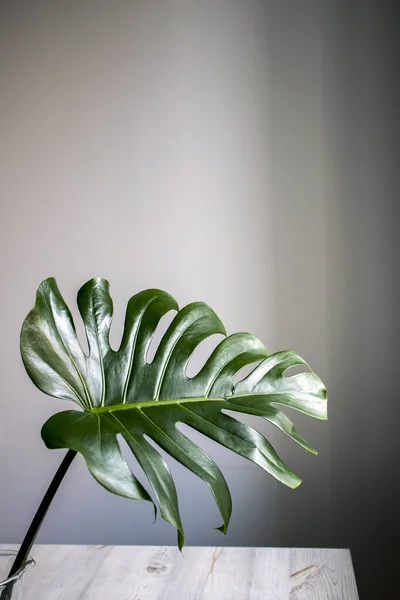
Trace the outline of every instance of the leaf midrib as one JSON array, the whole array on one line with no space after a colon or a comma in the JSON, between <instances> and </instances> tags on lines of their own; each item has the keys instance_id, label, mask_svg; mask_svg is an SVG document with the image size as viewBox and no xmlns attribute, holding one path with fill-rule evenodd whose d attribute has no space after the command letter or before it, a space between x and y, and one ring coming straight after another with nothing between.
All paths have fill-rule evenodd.
<instances>
[{"instance_id":1,"label":"leaf midrib","mask_svg":"<svg viewBox=\"0 0 400 600\"><path fill-rule=\"evenodd\" d=\"M160 400L156 399L140 402L124 403L114 404L86 409L85 412L97 414L100 413L111 413L115 411L128 410L138 410L157 406L159 407L163 406L205 402L223 402L227 405L234 404L235 399L263 396L283 396L288 395L287 391L277 391L265 393L257 392L256 393L252 392L248 393L231 395L226 397L209 397L179 398ZM322 399L316 394L311 394L311 396Z\"/></svg>"},{"instance_id":2,"label":"leaf midrib","mask_svg":"<svg viewBox=\"0 0 400 600\"><path fill-rule=\"evenodd\" d=\"M95 414L104 413L110 413L125 410L140 410L146 408L158 406L177 405L184 403L215 402L227 402L225 398L221 397L217 398L199 397L195 398L184 398L161 400L154 400L142 402L123 403L98 407L86 411Z\"/></svg>"}]
</instances>

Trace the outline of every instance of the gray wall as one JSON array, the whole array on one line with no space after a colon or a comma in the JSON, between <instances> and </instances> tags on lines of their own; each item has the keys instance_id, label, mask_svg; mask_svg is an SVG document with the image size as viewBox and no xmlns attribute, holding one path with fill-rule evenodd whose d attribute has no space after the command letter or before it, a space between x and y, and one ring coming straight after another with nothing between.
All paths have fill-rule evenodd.
<instances>
[{"instance_id":1,"label":"gray wall","mask_svg":"<svg viewBox=\"0 0 400 600\"><path fill-rule=\"evenodd\" d=\"M195 436L222 467L233 493L234 513L227 539L211 529L220 521L207 488L178 465L172 464L189 544L339 546L352 548L362 597L384 590L382 575L394 555L396 467L394 459L396 366L395 334L398 323L395 252L399 211L395 203L395 2L254 1L136 1L24 2L16 0L0 3L1 117L1 277L0 542L19 542L62 453L45 450L38 431L46 418L66 405L42 394L32 386L21 365L18 345L21 322L33 303L36 286L46 277L54 274L68 303L73 307L77 288L93 275L109 278L115 305L114 344L120 336L126 301L132 293L149 286L167 289L183 304L201 298L213 306L230 330L252 330L272 350L293 348L308 360L329 386L330 418L327 424L296 416L299 430L321 451L317 458L304 454L275 432L261 426L304 483L293 493L249 463ZM87 473L81 460L75 461L40 533L40 542L174 544L176 534L161 520L153 526L150 507L107 494Z\"/></svg>"}]
</instances>

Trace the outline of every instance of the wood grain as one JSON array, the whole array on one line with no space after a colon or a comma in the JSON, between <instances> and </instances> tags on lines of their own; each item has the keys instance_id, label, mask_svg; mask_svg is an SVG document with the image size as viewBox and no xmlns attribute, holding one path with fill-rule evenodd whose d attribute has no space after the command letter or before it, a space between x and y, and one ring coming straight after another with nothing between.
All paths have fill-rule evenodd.
<instances>
[{"instance_id":1,"label":"wood grain","mask_svg":"<svg viewBox=\"0 0 400 600\"><path fill-rule=\"evenodd\" d=\"M359 600L349 550L321 549L252 548L212 547L185 547L183 557L175 547L133 546L97 546L35 545L33 553L37 565L26 574L23 600L245 600Z\"/></svg>"}]
</instances>

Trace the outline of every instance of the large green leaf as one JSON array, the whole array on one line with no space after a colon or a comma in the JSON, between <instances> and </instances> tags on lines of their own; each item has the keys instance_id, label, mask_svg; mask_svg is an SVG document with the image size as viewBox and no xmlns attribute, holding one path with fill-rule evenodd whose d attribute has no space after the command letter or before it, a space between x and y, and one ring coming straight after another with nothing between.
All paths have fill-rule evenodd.
<instances>
[{"instance_id":1,"label":"large green leaf","mask_svg":"<svg viewBox=\"0 0 400 600\"><path fill-rule=\"evenodd\" d=\"M122 496L152 501L148 493L132 473L121 453L118 436L124 438L145 474L159 506L162 517L178 530L178 543L181 548L184 540L175 486L167 465L157 448L162 449L197 475L209 485L222 517L221 531L226 532L231 514L231 498L227 484L219 468L209 456L176 427L180 422L187 425L260 466L286 485L295 488L301 481L282 461L266 438L252 427L231 416L227 411L257 415L273 424L308 451L316 453L296 431L291 421L281 408L288 407L320 419L326 419L326 390L317 375L311 371L287 377L284 372L293 365L307 365L298 355L287 350L270 355L258 339L247 333L238 333L224 338L194 378L186 375L188 362L198 344L213 334L226 334L223 324L209 306L200 302L192 303L180 310L175 300L168 293L155 289L145 290L132 297L128 303L122 340L118 351L111 348L109 338L113 309L108 282L100 278L91 279L78 292L78 306L86 331L89 353L85 354L80 346L71 314L58 289L55 279L49 278L39 286L35 306L24 321L21 334L21 353L27 371L33 382L47 394L75 402L85 411L68 410L54 415L43 425L42 436L48 448L70 448L82 454L92 475L107 489ZM151 363L146 357L160 318L172 310L178 311L161 340ZM258 363L245 378L235 385L234 378L240 368Z\"/></svg>"}]
</instances>

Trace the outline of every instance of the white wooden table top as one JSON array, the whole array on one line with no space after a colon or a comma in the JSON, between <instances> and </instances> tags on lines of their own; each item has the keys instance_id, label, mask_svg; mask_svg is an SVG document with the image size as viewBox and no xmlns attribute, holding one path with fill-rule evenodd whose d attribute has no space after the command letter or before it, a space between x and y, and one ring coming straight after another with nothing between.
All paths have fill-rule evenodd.
<instances>
[{"instance_id":1,"label":"white wooden table top","mask_svg":"<svg viewBox=\"0 0 400 600\"><path fill-rule=\"evenodd\" d=\"M37 564L27 572L24 587L23 600L225 600L359 600L349 550L321 549L252 548L216 547L185 547L183 557L175 547L131 546L91 546L35 545L32 554Z\"/></svg>"}]
</instances>

